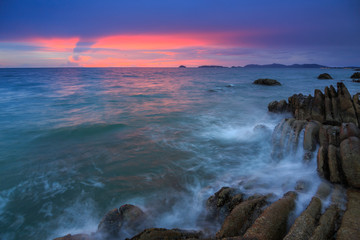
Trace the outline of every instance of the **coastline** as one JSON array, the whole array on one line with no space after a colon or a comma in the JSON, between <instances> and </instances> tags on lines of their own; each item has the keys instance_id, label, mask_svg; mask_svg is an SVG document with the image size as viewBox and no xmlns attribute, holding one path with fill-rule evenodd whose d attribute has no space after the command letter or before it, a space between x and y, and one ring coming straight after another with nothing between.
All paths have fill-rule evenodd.
<instances>
[{"instance_id":1,"label":"coastline","mask_svg":"<svg viewBox=\"0 0 360 240\"><path fill-rule=\"evenodd\" d=\"M136 206L124 205L107 213L99 225L99 231L90 235L83 234L77 235L68 235L55 240L96 239L118 239L122 231L130 231L137 232L132 239L273 239L327 239L337 234L337 239L356 239L359 222L354 218L359 210L360 191L358 191L360 178L356 170L359 166L360 151L359 142L360 134L359 125L360 107L359 94L351 96L343 83L337 83L337 90L333 87L325 88L324 94L319 90L315 90L314 96L293 95L287 101L273 102L269 104L269 112L290 112L294 118L285 119L275 128L273 135L273 158L281 158L291 151L290 144L297 146L303 130L303 147L305 152L303 158L305 162L316 155L318 173L325 181L320 186L307 207L294 222L290 228L286 227L294 209L297 196L308 187L306 182L299 182L296 188L275 201L269 196L258 195L246 196L231 188L223 188L210 197L207 203L208 210L206 214L208 219L216 219L223 224L216 236L210 236L203 232L189 231L174 229L170 230L154 228L146 229L141 232L136 228L146 222L146 214ZM322 202L330 201L329 207L321 214ZM345 191L349 200L345 207Z\"/></svg>"}]
</instances>

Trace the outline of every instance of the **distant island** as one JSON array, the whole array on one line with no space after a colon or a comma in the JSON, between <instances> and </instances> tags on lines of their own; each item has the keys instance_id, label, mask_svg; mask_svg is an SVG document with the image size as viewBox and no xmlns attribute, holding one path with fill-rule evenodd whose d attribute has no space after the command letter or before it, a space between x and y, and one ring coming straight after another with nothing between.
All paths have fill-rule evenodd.
<instances>
[{"instance_id":1,"label":"distant island","mask_svg":"<svg viewBox=\"0 0 360 240\"><path fill-rule=\"evenodd\" d=\"M228 67L216 65L203 65L201 66L197 67L199 68L228 68Z\"/></svg>"},{"instance_id":2,"label":"distant island","mask_svg":"<svg viewBox=\"0 0 360 240\"><path fill-rule=\"evenodd\" d=\"M255 64L250 64L243 67L245 68L328 68L327 66L316 64L297 64L287 65L274 63L272 64L261 65Z\"/></svg>"}]
</instances>

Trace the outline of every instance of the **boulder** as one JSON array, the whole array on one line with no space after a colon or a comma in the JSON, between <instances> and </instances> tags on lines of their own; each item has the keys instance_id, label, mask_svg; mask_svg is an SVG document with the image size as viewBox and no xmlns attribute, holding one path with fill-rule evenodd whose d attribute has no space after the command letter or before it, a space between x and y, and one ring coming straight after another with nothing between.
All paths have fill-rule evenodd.
<instances>
[{"instance_id":1,"label":"boulder","mask_svg":"<svg viewBox=\"0 0 360 240\"><path fill-rule=\"evenodd\" d=\"M323 80L324 79L333 79L330 74L326 73L323 73L321 74L316 78L321 79Z\"/></svg>"},{"instance_id":2,"label":"boulder","mask_svg":"<svg viewBox=\"0 0 360 240\"><path fill-rule=\"evenodd\" d=\"M174 240L193 239L200 239L202 235L202 233L197 231L191 231L176 229L153 228L152 228L150 229L146 229L137 235L131 238L131 240Z\"/></svg>"},{"instance_id":3,"label":"boulder","mask_svg":"<svg viewBox=\"0 0 360 240\"><path fill-rule=\"evenodd\" d=\"M288 233L285 237L284 240L308 240L312 235L312 234L316 227L316 225L321 213L321 201L318 197L313 197L309 205L295 221Z\"/></svg>"},{"instance_id":4,"label":"boulder","mask_svg":"<svg viewBox=\"0 0 360 240\"><path fill-rule=\"evenodd\" d=\"M274 86L275 85L281 85L281 83L276 80L272 79L268 79L267 78L263 79L258 79L253 82L253 84L260 85Z\"/></svg>"},{"instance_id":5,"label":"boulder","mask_svg":"<svg viewBox=\"0 0 360 240\"><path fill-rule=\"evenodd\" d=\"M98 233L110 238L116 237L125 233L131 235L135 234L143 229L143 225L146 219L145 213L139 208L133 205L125 204L118 209L116 208L108 212L102 219L98 227Z\"/></svg>"},{"instance_id":6,"label":"boulder","mask_svg":"<svg viewBox=\"0 0 360 240\"><path fill-rule=\"evenodd\" d=\"M354 136L360 138L360 129L353 123L343 123L340 128L340 142L352 136Z\"/></svg>"},{"instance_id":7,"label":"boulder","mask_svg":"<svg viewBox=\"0 0 360 240\"><path fill-rule=\"evenodd\" d=\"M206 204L208 212L208 218L215 218L220 221L224 221L222 220L230 213L233 208L243 200L243 194L239 193L240 194L235 194L235 189L228 187L222 187L222 188L208 199Z\"/></svg>"},{"instance_id":8,"label":"boulder","mask_svg":"<svg viewBox=\"0 0 360 240\"><path fill-rule=\"evenodd\" d=\"M244 234L245 232L251 225L254 221L262 212L261 208L266 204L266 197L259 197L252 200L248 200L241 203L236 206L226 218L220 230L216 235L216 238L221 238L239 236Z\"/></svg>"},{"instance_id":9,"label":"boulder","mask_svg":"<svg viewBox=\"0 0 360 240\"><path fill-rule=\"evenodd\" d=\"M360 191L358 190L350 189L347 193L348 199L347 208L342 219L341 225L337 233L337 240L358 240L360 235L360 223L359 219L360 213Z\"/></svg>"},{"instance_id":10,"label":"boulder","mask_svg":"<svg viewBox=\"0 0 360 240\"><path fill-rule=\"evenodd\" d=\"M308 239L311 240L324 240L333 239L333 237L336 231L336 227L339 216L339 212L340 212L339 208L335 205L332 205L328 208L327 208L325 212L321 217L318 225L314 231L313 235Z\"/></svg>"},{"instance_id":11,"label":"boulder","mask_svg":"<svg viewBox=\"0 0 360 240\"><path fill-rule=\"evenodd\" d=\"M255 239L260 240L274 240L281 239L286 235L287 222L290 212L294 209L295 205L295 201L297 194L294 192L288 192L282 198L275 202L265 209L263 213L256 219L254 223L246 232L243 238L245 240Z\"/></svg>"},{"instance_id":12,"label":"boulder","mask_svg":"<svg viewBox=\"0 0 360 240\"><path fill-rule=\"evenodd\" d=\"M288 105L286 101L284 100L280 100L279 102L277 101L273 101L269 103L268 108L269 112L280 113L282 113L288 111Z\"/></svg>"},{"instance_id":13,"label":"boulder","mask_svg":"<svg viewBox=\"0 0 360 240\"><path fill-rule=\"evenodd\" d=\"M315 195L317 197L323 200L324 200L330 195L332 188L331 190L331 186L330 183L323 181L319 186Z\"/></svg>"},{"instance_id":14,"label":"boulder","mask_svg":"<svg viewBox=\"0 0 360 240\"><path fill-rule=\"evenodd\" d=\"M360 72L356 72L352 74L351 78L354 79L360 79Z\"/></svg>"},{"instance_id":15,"label":"boulder","mask_svg":"<svg viewBox=\"0 0 360 240\"><path fill-rule=\"evenodd\" d=\"M360 139L354 136L352 136L342 141L340 145L340 152L341 164L344 174L349 185L356 188L360 188Z\"/></svg>"}]
</instances>

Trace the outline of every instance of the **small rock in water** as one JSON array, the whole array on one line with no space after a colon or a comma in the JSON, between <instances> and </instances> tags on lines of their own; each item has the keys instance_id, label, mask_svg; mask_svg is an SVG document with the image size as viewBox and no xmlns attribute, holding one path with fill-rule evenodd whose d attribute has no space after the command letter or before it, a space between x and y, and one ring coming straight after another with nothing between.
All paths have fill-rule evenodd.
<instances>
[{"instance_id":1,"label":"small rock in water","mask_svg":"<svg viewBox=\"0 0 360 240\"><path fill-rule=\"evenodd\" d=\"M323 73L321 74L316 78L321 79L333 79L330 74L326 73Z\"/></svg>"},{"instance_id":2,"label":"small rock in water","mask_svg":"<svg viewBox=\"0 0 360 240\"><path fill-rule=\"evenodd\" d=\"M354 79L360 79L360 72L356 72L352 74L351 78Z\"/></svg>"},{"instance_id":3,"label":"small rock in water","mask_svg":"<svg viewBox=\"0 0 360 240\"><path fill-rule=\"evenodd\" d=\"M118 209L116 208L108 212L103 218L100 223L98 227L98 233L105 235L107 237L117 237L124 232L131 235L135 234L143 229L142 225L144 224L146 217L145 213L139 208L133 205L125 204Z\"/></svg>"},{"instance_id":4,"label":"small rock in water","mask_svg":"<svg viewBox=\"0 0 360 240\"><path fill-rule=\"evenodd\" d=\"M275 85L281 85L281 83L276 80L272 79L267 79L268 78L264 79L258 79L253 82L253 84L260 85L274 86Z\"/></svg>"},{"instance_id":5,"label":"small rock in water","mask_svg":"<svg viewBox=\"0 0 360 240\"><path fill-rule=\"evenodd\" d=\"M225 86L229 88L231 87L235 87L234 86L233 84L229 84Z\"/></svg>"}]
</instances>

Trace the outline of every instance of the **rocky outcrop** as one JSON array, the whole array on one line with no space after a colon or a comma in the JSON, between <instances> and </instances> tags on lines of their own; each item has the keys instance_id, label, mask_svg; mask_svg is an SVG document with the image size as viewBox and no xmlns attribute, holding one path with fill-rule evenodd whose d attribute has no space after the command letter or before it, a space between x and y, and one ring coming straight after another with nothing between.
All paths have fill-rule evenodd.
<instances>
[{"instance_id":1,"label":"rocky outcrop","mask_svg":"<svg viewBox=\"0 0 360 240\"><path fill-rule=\"evenodd\" d=\"M73 235L69 234L63 237L56 238L53 240L94 240L97 239L90 236L91 235L83 234L77 234Z\"/></svg>"},{"instance_id":2,"label":"rocky outcrop","mask_svg":"<svg viewBox=\"0 0 360 240\"><path fill-rule=\"evenodd\" d=\"M245 201L237 205L226 218L220 230L216 235L217 238L231 237L243 235L245 232L252 224L255 220L262 212L262 208L266 203L266 197L262 196L263 197L258 197L254 199Z\"/></svg>"},{"instance_id":3,"label":"rocky outcrop","mask_svg":"<svg viewBox=\"0 0 360 240\"><path fill-rule=\"evenodd\" d=\"M194 239L200 239L203 233L194 231L189 231L177 229L173 229L169 230L170 229L156 228L152 228L150 229L146 229L137 235L131 238L131 240L173 240Z\"/></svg>"},{"instance_id":4,"label":"rocky outcrop","mask_svg":"<svg viewBox=\"0 0 360 240\"><path fill-rule=\"evenodd\" d=\"M308 240L312 235L316 227L317 222L320 216L322 203L320 199L316 197L313 197L310 203L305 211L303 211L301 215L296 219L294 223L290 229L288 234L285 236L284 240Z\"/></svg>"},{"instance_id":5,"label":"rocky outcrop","mask_svg":"<svg viewBox=\"0 0 360 240\"><path fill-rule=\"evenodd\" d=\"M265 209L263 213L257 218L252 226L248 229L243 237L244 240L256 239L259 240L272 240L281 239L285 236L286 232L287 221L290 213L295 207L295 201L297 194L294 192L289 192L284 195L284 197L270 205L269 207Z\"/></svg>"},{"instance_id":6,"label":"rocky outcrop","mask_svg":"<svg viewBox=\"0 0 360 240\"><path fill-rule=\"evenodd\" d=\"M326 73L323 73L321 74L316 78L323 80L326 79L333 79L330 74Z\"/></svg>"},{"instance_id":7,"label":"rocky outcrop","mask_svg":"<svg viewBox=\"0 0 360 240\"><path fill-rule=\"evenodd\" d=\"M332 205L328 208L327 208L323 215L322 215L316 228L314 231L313 235L309 238L307 239L312 240L325 240L332 239L337 229L337 224L339 217L340 210L339 209L336 205Z\"/></svg>"},{"instance_id":8,"label":"rocky outcrop","mask_svg":"<svg viewBox=\"0 0 360 240\"><path fill-rule=\"evenodd\" d=\"M351 122L358 126L359 126L358 116L360 107L359 102L359 95L357 95L352 98L343 82L337 82L337 90L332 86L325 88L324 94L319 90L315 90L314 96L309 95L305 96L301 94L295 94L288 98L288 103L284 100L277 102L271 102L268 107L270 112L280 112L287 111L291 112L296 120L314 120L323 124L339 126L343 122Z\"/></svg>"},{"instance_id":9,"label":"rocky outcrop","mask_svg":"<svg viewBox=\"0 0 360 240\"><path fill-rule=\"evenodd\" d=\"M253 82L253 84L260 85L274 86L275 85L281 85L281 83L276 80L272 79L264 78L266 79L258 79Z\"/></svg>"},{"instance_id":10,"label":"rocky outcrop","mask_svg":"<svg viewBox=\"0 0 360 240\"><path fill-rule=\"evenodd\" d=\"M133 235L144 229L143 224L145 222L146 216L144 212L139 208L133 205L125 204L118 209L116 208L108 212L103 218L100 223L98 227L98 233L102 235L106 238L111 238L120 236L125 234L128 235Z\"/></svg>"},{"instance_id":11,"label":"rocky outcrop","mask_svg":"<svg viewBox=\"0 0 360 240\"><path fill-rule=\"evenodd\" d=\"M356 72L352 74L351 78L354 79L360 79L360 72Z\"/></svg>"},{"instance_id":12,"label":"rocky outcrop","mask_svg":"<svg viewBox=\"0 0 360 240\"><path fill-rule=\"evenodd\" d=\"M360 213L360 191L358 190L351 189L350 191L349 189L347 194L348 198L347 209L342 219L341 225L340 228L337 233L337 240L352 240L359 239L360 233L360 223L359 219Z\"/></svg>"},{"instance_id":13,"label":"rocky outcrop","mask_svg":"<svg viewBox=\"0 0 360 240\"><path fill-rule=\"evenodd\" d=\"M235 189L228 187L222 187L222 188L208 199L206 205L208 214L208 218L215 219L216 219L221 222L222 222L227 215L233 210L233 208L243 200L243 194L239 193L237 195Z\"/></svg>"}]
</instances>

